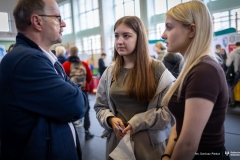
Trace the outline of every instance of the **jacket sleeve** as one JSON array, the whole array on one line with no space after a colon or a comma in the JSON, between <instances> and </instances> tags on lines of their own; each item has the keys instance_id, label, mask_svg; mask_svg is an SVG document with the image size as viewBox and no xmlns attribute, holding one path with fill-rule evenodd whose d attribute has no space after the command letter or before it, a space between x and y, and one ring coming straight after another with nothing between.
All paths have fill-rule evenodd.
<instances>
[{"instance_id":1,"label":"jacket sleeve","mask_svg":"<svg viewBox=\"0 0 240 160\"><path fill-rule=\"evenodd\" d=\"M94 109L96 112L96 117L98 120L101 126L106 129L112 129L112 127L108 125L107 118L115 115L114 114L111 110L110 110L108 97L107 94L107 87L106 80L108 71L105 71L102 76L99 83L96 94L96 100L94 105Z\"/></svg>"},{"instance_id":2,"label":"jacket sleeve","mask_svg":"<svg viewBox=\"0 0 240 160\"><path fill-rule=\"evenodd\" d=\"M104 69L106 69L104 62L102 58L100 58L99 61L99 68Z\"/></svg>"},{"instance_id":3,"label":"jacket sleeve","mask_svg":"<svg viewBox=\"0 0 240 160\"><path fill-rule=\"evenodd\" d=\"M66 122L73 121L80 118L84 116L86 109L86 100L83 95L82 91L74 84L68 78L64 80L56 72L52 64L45 57L38 55L32 54L23 58L17 65L13 74L12 86L15 97L19 105L24 109L34 113L54 119L61 122Z\"/></svg>"},{"instance_id":4,"label":"jacket sleeve","mask_svg":"<svg viewBox=\"0 0 240 160\"><path fill-rule=\"evenodd\" d=\"M233 53L231 53L228 57L226 61L226 66L229 67L233 61L234 59L233 55L235 54Z\"/></svg>"},{"instance_id":5,"label":"jacket sleeve","mask_svg":"<svg viewBox=\"0 0 240 160\"><path fill-rule=\"evenodd\" d=\"M162 130L173 126L175 122L175 120L173 116L167 107L161 107L161 102L163 97L171 86L173 85L173 80L165 89L154 98L157 100L152 100L151 105L155 105L156 107L150 109L145 112L134 115L128 122L131 126L134 134L135 133L138 132L138 131L147 129L151 130Z\"/></svg>"}]
</instances>

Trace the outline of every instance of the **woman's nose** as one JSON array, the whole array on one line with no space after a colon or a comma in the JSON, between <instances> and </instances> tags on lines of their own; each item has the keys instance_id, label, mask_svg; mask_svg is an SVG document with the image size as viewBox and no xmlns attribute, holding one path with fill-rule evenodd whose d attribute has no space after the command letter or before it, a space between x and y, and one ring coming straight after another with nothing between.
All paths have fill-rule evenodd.
<instances>
[{"instance_id":1,"label":"woman's nose","mask_svg":"<svg viewBox=\"0 0 240 160\"><path fill-rule=\"evenodd\" d=\"M122 38L120 36L117 40L118 45L119 43L122 44L123 42Z\"/></svg>"},{"instance_id":2,"label":"woman's nose","mask_svg":"<svg viewBox=\"0 0 240 160\"><path fill-rule=\"evenodd\" d=\"M162 39L166 39L166 37L165 30L161 36Z\"/></svg>"}]
</instances>

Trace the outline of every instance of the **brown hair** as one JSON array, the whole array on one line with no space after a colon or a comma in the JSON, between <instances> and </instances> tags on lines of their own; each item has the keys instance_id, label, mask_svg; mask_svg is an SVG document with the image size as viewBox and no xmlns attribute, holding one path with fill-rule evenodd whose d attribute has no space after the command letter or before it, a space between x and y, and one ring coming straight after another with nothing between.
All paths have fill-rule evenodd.
<instances>
[{"instance_id":1,"label":"brown hair","mask_svg":"<svg viewBox=\"0 0 240 160\"><path fill-rule=\"evenodd\" d=\"M106 54L105 53L101 53L101 56L106 56Z\"/></svg>"},{"instance_id":2,"label":"brown hair","mask_svg":"<svg viewBox=\"0 0 240 160\"><path fill-rule=\"evenodd\" d=\"M214 47L217 49L221 49L221 45L219 44L218 44Z\"/></svg>"},{"instance_id":3,"label":"brown hair","mask_svg":"<svg viewBox=\"0 0 240 160\"><path fill-rule=\"evenodd\" d=\"M115 23L114 28L114 32L120 24L124 24L130 28L134 30L137 35L137 39L136 46L132 54L133 54L135 60L133 68L131 68L127 74L125 79L127 92L128 93L130 97L137 99L139 102L143 102L150 101L153 97L155 93L156 89L155 79L154 76L154 72L152 68L152 60L149 53L147 37L145 28L142 22L138 17L134 16L126 16L121 18ZM115 47L114 52L114 57L115 61L116 61L112 71L114 80L117 82L117 78L122 69L124 64L124 60L122 56L120 56Z\"/></svg>"},{"instance_id":4,"label":"brown hair","mask_svg":"<svg viewBox=\"0 0 240 160\"><path fill-rule=\"evenodd\" d=\"M14 9L13 14L15 20L16 28L21 31L25 31L31 22L30 19L32 14L37 13L35 14L40 14L44 12L44 10L45 4L43 0L18 0L18 2Z\"/></svg>"},{"instance_id":5,"label":"brown hair","mask_svg":"<svg viewBox=\"0 0 240 160\"><path fill-rule=\"evenodd\" d=\"M78 49L75 45L74 47L71 47L70 50L70 56L77 56L78 54Z\"/></svg>"},{"instance_id":6,"label":"brown hair","mask_svg":"<svg viewBox=\"0 0 240 160\"><path fill-rule=\"evenodd\" d=\"M8 49L7 52L10 52L13 48L15 44L11 44Z\"/></svg>"}]
</instances>

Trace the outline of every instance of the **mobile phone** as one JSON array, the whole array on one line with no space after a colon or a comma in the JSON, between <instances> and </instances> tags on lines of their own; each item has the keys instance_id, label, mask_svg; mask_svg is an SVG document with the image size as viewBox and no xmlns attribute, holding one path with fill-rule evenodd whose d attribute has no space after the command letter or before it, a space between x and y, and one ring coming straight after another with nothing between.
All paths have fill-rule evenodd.
<instances>
[{"instance_id":1,"label":"mobile phone","mask_svg":"<svg viewBox=\"0 0 240 160\"><path fill-rule=\"evenodd\" d=\"M120 125L121 124L116 124L121 132L123 131L123 130Z\"/></svg>"}]
</instances>

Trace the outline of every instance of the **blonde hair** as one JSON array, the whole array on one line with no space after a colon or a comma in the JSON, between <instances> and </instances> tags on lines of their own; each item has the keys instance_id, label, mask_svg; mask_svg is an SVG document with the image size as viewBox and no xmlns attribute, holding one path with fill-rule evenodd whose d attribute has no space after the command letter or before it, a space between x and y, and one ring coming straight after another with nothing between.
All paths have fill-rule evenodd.
<instances>
[{"instance_id":1,"label":"blonde hair","mask_svg":"<svg viewBox=\"0 0 240 160\"><path fill-rule=\"evenodd\" d=\"M62 46L57 46L56 49L56 54L57 58L59 56L64 56L66 52L66 49Z\"/></svg>"},{"instance_id":2,"label":"blonde hair","mask_svg":"<svg viewBox=\"0 0 240 160\"><path fill-rule=\"evenodd\" d=\"M207 55L217 61L217 59L214 53L211 49L211 46L213 34L213 30L211 14L203 2L195 0L192 1L184 3L182 3L172 8L166 13L166 17L170 17L176 20L181 23L183 24L181 25L188 27L192 24L195 24L196 28L196 32L194 37L188 47L184 55L184 64L181 72L178 78L174 84L167 92L163 98L162 103L163 106L167 106L173 94L178 90L178 99L179 99L183 84L184 80L185 80L186 76L191 69L198 64L203 57Z\"/></svg>"},{"instance_id":3,"label":"blonde hair","mask_svg":"<svg viewBox=\"0 0 240 160\"><path fill-rule=\"evenodd\" d=\"M150 101L153 97L155 93L156 89L154 74L152 66L152 61L149 52L148 46L148 42L145 28L142 22L138 17L134 16L126 16L121 18L115 23L114 28L114 32L120 24L124 24L133 30L137 35L137 39L136 46L132 54L133 54L135 62L133 68L130 69L125 79L127 92L128 93L130 97L137 99L139 102L143 102ZM117 78L122 69L124 64L124 60L122 56L119 55L115 47L114 50L114 54L115 64L112 71L113 75L113 79L117 82Z\"/></svg>"},{"instance_id":4,"label":"blonde hair","mask_svg":"<svg viewBox=\"0 0 240 160\"><path fill-rule=\"evenodd\" d=\"M161 49L161 50L165 50L165 48L161 42L158 42L154 45L157 47Z\"/></svg>"}]
</instances>

